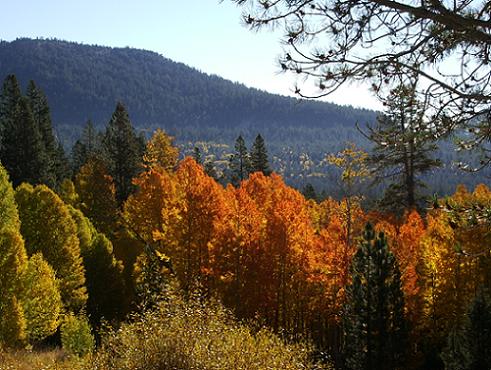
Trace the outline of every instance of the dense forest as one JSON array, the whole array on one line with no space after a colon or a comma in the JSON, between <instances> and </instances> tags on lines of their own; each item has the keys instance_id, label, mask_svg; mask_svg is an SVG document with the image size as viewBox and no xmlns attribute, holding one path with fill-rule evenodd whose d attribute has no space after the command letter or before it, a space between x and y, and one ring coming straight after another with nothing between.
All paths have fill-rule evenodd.
<instances>
[{"instance_id":1,"label":"dense forest","mask_svg":"<svg viewBox=\"0 0 491 370\"><path fill-rule=\"evenodd\" d=\"M0 104L0 341L0 360L9 366L40 367L40 363L72 369L333 369L374 370L415 369L488 369L491 365L491 323L489 234L491 190L483 183L470 190L460 184L450 197L433 199L432 204L417 202L413 189L394 179L387 198L399 200L385 208L363 206L361 192L381 151L399 154L400 146L375 148L371 154L351 145L325 159L339 170L343 199L316 199L312 192L302 193L286 184L281 176L271 170L266 141L258 134L249 151L242 136L237 137L225 178L217 176L213 162L203 157L199 147L183 159L168 133L157 128L148 139L134 130L126 106L119 102L101 131L89 122L67 156L53 129L47 97L34 81L30 81L24 94L14 74L4 79ZM417 161L414 170L425 173L440 164L430 156L437 148L410 138ZM399 100L404 100L407 89L394 94L392 110L380 122L379 135L393 129ZM60 346L67 356L38 358L35 354Z\"/></svg>"},{"instance_id":2,"label":"dense forest","mask_svg":"<svg viewBox=\"0 0 491 370\"><path fill-rule=\"evenodd\" d=\"M342 197L337 180L341 172L325 160L327 155L342 151L350 142L368 151L371 145L354 125L359 124L361 128L376 121L376 112L322 102L274 95L203 73L150 51L85 45L57 40L31 39L19 39L12 42L0 42L0 79L15 73L23 87L32 79L43 89L49 102L56 134L68 154L73 144L80 136L87 121L91 120L97 129L102 129L118 101L124 102L137 131L143 133L147 139L156 128L162 128L175 137L182 156L192 154L195 146L199 147L203 156L214 162L219 173L225 171L237 137L242 135L248 147L259 133L266 140L273 170L282 175L286 183L299 189L311 184L318 193L330 194L338 199ZM487 180L488 170L473 175L459 170L454 163L461 160L472 161L468 154L460 155L455 152L454 139L450 135L440 140L438 156L443 165L421 176L426 185L426 196L451 194L459 182L471 187Z\"/></svg>"}]
</instances>

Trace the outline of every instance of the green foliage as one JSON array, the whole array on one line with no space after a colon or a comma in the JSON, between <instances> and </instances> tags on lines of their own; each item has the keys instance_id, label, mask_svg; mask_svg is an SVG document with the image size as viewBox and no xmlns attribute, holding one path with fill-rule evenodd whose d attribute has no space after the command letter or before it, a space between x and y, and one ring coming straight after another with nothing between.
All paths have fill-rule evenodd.
<instances>
[{"instance_id":1,"label":"green foliage","mask_svg":"<svg viewBox=\"0 0 491 370\"><path fill-rule=\"evenodd\" d=\"M51 190L44 185L33 187L27 184L22 184L16 191L16 196L21 222L21 232L26 241L26 249L30 255L41 251L46 261L52 266L60 283L60 290L64 306L67 310L77 312L84 307L87 299L87 294L85 286L85 278L76 225L70 214L68 206Z\"/></svg>"},{"instance_id":2,"label":"green foliage","mask_svg":"<svg viewBox=\"0 0 491 370\"><path fill-rule=\"evenodd\" d=\"M269 164L268 155L264 140L259 133L256 137L252 147L250 155L251 161L251 172L261 172L267 176L271 174L271 170Z\"/></svg>"},{"instance_id":3,"label":"green foliage","mask_svg":"<svg viewBox=\"0 0 491 370\"><path fill-rule=\"evenodd\" d=\"M346 305L343 319L344 323L346 350L346 366L352 370L391 370L398 369L403 362L406 349L407 331L404 315L404 299L401 287L400 274L394 255L390 252L385 235L381 232L377 237L371 224L367 224L364 234L364 239L360 244L352 262L351 272L352 280L346 291Z\"/></svg>"},{"instance_id":4,"label":"green foliage","mask_svg":"<svg viewBox=\"0 0 491 370\"><path fill-rule=\"evenodd\" d=\"M22 305L27 324L26 330L27 338L30 343L38 342L55 333L58 327L62 304L58 281L56 279L54 270L44 259L41 253L36 253L29 258L27 268L22 277Z\"/></svg>"},{"instance_id":5,"label":"green foliage","mask_svg":"<svg viewBox=\"0 0 491 370\"><path fill-rule=\"evenodd\" d=\"M82 357L91 353L95 347L95 341L91 332L91 328L86 317L82 315L77 316L70 314L64 317L61 327L61 341L63 349L68 352Z\"/></svg>"},{"instance_id":6,"label":"green foliage","mask_svg":"<svg viewBox=\"0 0 491 370\"><path fill-rule=\"evenodd\" d=\"M489 297L482 291L476 295L476 296L469 310L468 315L461 326L452 330L447 339L447 345L442 354L442 358L445 364L445 370L478 370L491 368L491 303Z\"/></svg>"},{"instance_id":7,"label":"green foliage","mask_svg":"<svg viewBox=\"0 0 491 370\"><path fill-rule=\"evenodd\" d=\"M229 162L230 178L230 182L236 187L238 187L242 181L247 179L251 170L251 160L244 139L240 134L235 143L235 151L230 157Z\"/></svg>"},{"instance_id":8,"label":"green foliage","mask_svg":"<svg viewBox=\"0 0 491 370\"><path fill-rule=\"evenodd\" d=\"M236 322L218 303L209 303L198 300L187 302L176 296L174 298L160 303L154 310L145 312L130 323L126 323L117 331L112 332L105 336L100 350L94 359L94 367L101 368L125 370L150 369L179 369L183 370L200 369L206 370L210 369L231 370L243 369L254 370L273 369L292 370L313 368L313 364L308 360L312 349L304 344L286 344L277 336L265 329L253 332L245 326ZM315 369L330 368L320 366Z\"/></svg>"},{"instance_id":9,"label":"green foliage","mask_svg":"<svg viewBox=\"0 0 491 370\"><path fill-rule=\"evenodd\" d=\"M119 102L106 128L105 134L103 138L103 145L105 160L107 161L109 173L113 177L116 188L116 198L120 204L125 200L134 189L132 179L141 171L144 149L144 142L141 138L137 136L131 123L125 107Z\"/></svg>"}]
</instances>

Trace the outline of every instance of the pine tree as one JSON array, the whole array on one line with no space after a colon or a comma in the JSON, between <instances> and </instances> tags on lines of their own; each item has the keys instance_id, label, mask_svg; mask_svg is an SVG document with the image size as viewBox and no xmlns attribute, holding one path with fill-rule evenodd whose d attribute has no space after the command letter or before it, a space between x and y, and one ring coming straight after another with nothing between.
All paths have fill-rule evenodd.
<instances>
[{"instance_id":1,"label":"pine tree","mask_svg":"<svg viewBox=\"0 0 491 370\"><path fill-rule=\"evenodd\" d=\"M255 139L255 140L251 149L251 172L261 172L267 176L271 174L271 170L269 164L268 156L267 151L264 140L259 133Z\"/></svg>"},{"instance_id":2,"label":"pine tree","mask_svg":"<svg viewBox=\"0 0 491 370\"><path fill-rule=\"evenodd\" d=\"M394 256L389 250L386 238L382 232L377 237L372 226L367 224L364 234L364 240L360 244L358 250L353 258L351 270L352 280L346 291L346 303L344 318L346 366L352 370L397 370L403 361L407 336L404 314L404 301L400 278L400 273Z\"/></svg>"},{"instance_id":3,"label":"pine tree","mask_svg":"<svg viewBox=\"0 0 491 370\"><path fill-rule=\"evenodd\" d=\"M236 140L235 147L235 153L232 154L230 158L229 169L230 167L230 180L232 184L237 188L243 180L247 179L251 169L250 155L249 154L243 138L240 134Z\"/></svg>"},{"instance_id":4,"label":"pine tree","mask_svg":"<svg viewBox=\"0 0 491 370\"><path fill-rule=\"evenodd\" d=\"M26 94L33 116L34 122L40 133L44 154L42 158L43 161L41 171L41 177L38 181L47 185L52 188L58 183L58 180L56 170L59 147L53 132L50 110L47 99L44 93L35 85L34 81L31 80L28 85Z\"/></svg>"},{"instance_id":5,"label":"pine tree","mask_svg":"<svg viewBox=\"0 0 491 370\"><path fill-rule=\"evenodd\" d=\"M385 115L380 115L376 127L369 128L369 134L365 136L375 144L368 162L374 165L372 172L375 176L375 183L380 183L389 178L391 182L381 202L382 206L390 210L402 213L404 209L418 207L421 197L417 191L425 185L419 178L419 176L441 165L440 161L431 156L437 150L434 124L426 120L424 105L416 99L414 93L415 85L402 85L392 90L385 103L388 111Z\"/></svg>"},{"instance_id":6,"label":"pine tree","mask_svg":"<svg viewBox=\"0 0 491 370\"><path fill-rule=\"evenodd\" d=\"M3 160L5 151L4 146L4 136L6 131L11 130L14 126L14 117L20 100L22 95L17 79L15 75L8 75L3 82L2 93L0 96L0 159Z\"/></svg>"},{"instance_id":7,"label":"pine tree","mask_svg":"<svg viewBox=\"0 0 491 370\"><path fill-rule=\"evenodd\" d=\"M463 324L451 331L447 339L447 345L442 354L442 357L445 364L445 369L452 370L478 370L491 369L491 301L485 292L481 291L476 296L469 309L467 317L463 319Z\"/></svg>"},{"instance_id":8,"label":"pine tree","mask_svg":"<svg viewBox=\"0 0 491 370\"><path fill-rule=\"evenodd\" d=\"M83 130L82 135L80 139L76 141L72 148L72 171L76 174L80 169L84 165L94 156L101 156L102 144L101 145L102 139L101 134L96 130L91 120L88 120Z\"/></svg>"},{"instance_id":9,"label":"pine tree","mask_svg":"<svg viewBox=\"0 0 491 370\"><path fill-rule=\"evenodd\" d=\"M110 174L114 180L116 188L116 198L120 205L127 198L134 188L132 180L140 171L142 167L142 160L144 149L144 143L141 137L137 136L131 124L126 108L120 103L118 103L106 130L103 140L103 146Z\"/></svg>"}]
</instances>

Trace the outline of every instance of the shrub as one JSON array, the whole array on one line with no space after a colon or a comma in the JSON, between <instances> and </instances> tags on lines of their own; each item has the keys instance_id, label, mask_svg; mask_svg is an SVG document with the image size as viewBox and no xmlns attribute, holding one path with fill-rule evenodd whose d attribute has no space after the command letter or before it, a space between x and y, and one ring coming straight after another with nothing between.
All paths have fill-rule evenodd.
<instances>
[{"instance_id":1,"label":"shrub","mask_svg":"<svg viewBox=\"0 0 491 370\"><path fill-rule=\"evenodd\" d=\"M140 370L147 369L179 369L183 370L194 369L238 370L243 369L251 370L280 369L285 370L322 368L313 366L309 359L311 352L310 347L304 344L286 344L277 336L264 328L254 333L247 327L235 321L227 311L218 303L205 303L197 301L186 302L180 298L174 298L159 303L156 308L137 317L132 322L124 324L119 330L109 333L104 337L101 348L94 360L94 366L98 369Z\"/></svg>"},{"instance_id":2,"label":"shrub","mask_svg":"<svg viewBox=\"0 0 491 370\"><path fill-rule=\"evenodd\" d=\"M68 352L80 356L85 356L93 351L95 343L88 320L85 316L75 316L70 314L65 317L61 326L61 341L63 349Z\"/></svg>"}]
</instances>

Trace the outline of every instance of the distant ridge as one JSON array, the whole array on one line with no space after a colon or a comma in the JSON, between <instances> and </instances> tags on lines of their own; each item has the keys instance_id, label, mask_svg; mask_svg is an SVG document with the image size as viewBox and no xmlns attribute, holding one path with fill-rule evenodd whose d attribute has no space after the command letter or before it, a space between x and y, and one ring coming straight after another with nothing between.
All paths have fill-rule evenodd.
<instances>
[{"instance_id":1,"label":"distant ridge","mask_svg":"<svg viewBox=\"0 0 491 370\"><path fill-rule=\"evenodd\" d=\"M53 39L29 39L23 38L10 42L0 41L0 79L13 72L24 87L31 78L43 89L48 97L54 121L57 125L82 126L89 118L98 124L105 124L109 118L117 101L122 101L126 106L135 125L142 127L162 126L170 128L195 127L216 127L220 128L301 126L315 128L336 127L373 120L375 112L317 101L301 101L297 99L272 94L229 81L217 76L205 74L183 64L172 61L154 52L139 49L93 46Z\"/></svg>"}]
</instances>

